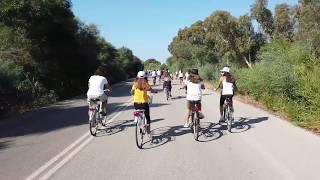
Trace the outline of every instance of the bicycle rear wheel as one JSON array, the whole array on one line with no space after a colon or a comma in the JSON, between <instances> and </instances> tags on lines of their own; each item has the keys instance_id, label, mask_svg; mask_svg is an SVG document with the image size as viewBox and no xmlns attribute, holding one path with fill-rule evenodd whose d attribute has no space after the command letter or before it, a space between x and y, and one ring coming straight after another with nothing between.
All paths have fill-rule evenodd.
<instances>
[{"instance_id":1,"label":"bicycle rear wheel","mask_svg":"<svg viewBox=\"0 0 320 180\"><path fill-rule=\"evenodd\" d=\"M226 111L227 123L227 129L230 133L231 132L232 126L232 119L231 115L232 117L231 112L229 106Z\"/></svg>"},{"instance_id":2,"label":"bicycle rear wheel","mask_svg":"<svg viewBox=\"0 0 320 180\"><path fill-rule=\"evenodd\" d=\"M143 148L142 147L143 141L143 136L144 134L143 129L144 123L141 122L143 121L141 117L139 117L137 122L136 125L135 135L136 139L136 144L139 149Z\"/></svg>"},{"instance_id":3,"label":"bicycle rear wheel","mask_svg":"<svg viewBox=\"0 0 320 180\"><path fill-rule=\"evenodd\" d=\"M92 136L96 136L97 131L98 129L98 125L97 120L98 116L97 118L98 114L97 111L94 111L91 120L89 120L89 126L90 132Z\"/></svg>"}]
</instances>

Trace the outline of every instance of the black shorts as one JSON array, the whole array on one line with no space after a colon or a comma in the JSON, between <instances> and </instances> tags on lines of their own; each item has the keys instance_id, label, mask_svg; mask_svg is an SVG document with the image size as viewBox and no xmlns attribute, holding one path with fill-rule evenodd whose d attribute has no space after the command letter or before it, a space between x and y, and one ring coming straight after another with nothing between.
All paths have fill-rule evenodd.
<instances>
[{"instance_id":1,"label":"black shorts","mask_svg":"<svg viewBox=\"0 0 320 180\"><path fill-rule=\"evenodd\" d=\"M224 103L227 98L230 98L232 101L232 99L234 95L221 95L220 98L220 106L223 106Z\"/></svg>"}]
</instances>

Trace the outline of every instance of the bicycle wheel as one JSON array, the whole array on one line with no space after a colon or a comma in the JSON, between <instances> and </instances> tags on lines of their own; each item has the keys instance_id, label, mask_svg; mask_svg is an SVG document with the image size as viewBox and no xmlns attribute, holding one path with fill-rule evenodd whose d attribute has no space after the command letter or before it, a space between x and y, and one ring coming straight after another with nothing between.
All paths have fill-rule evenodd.
<instances>
[{"instance_id":1,"label":"bicycle wheel","mask_svg":"<svg viewBox=\"0 0 320 180\"><path fill-rule=\"evenodd\" d=\"M90 121L89 119L89 126L90 132L92 136L96 136L97 131L98 127L97 118L98 114L96 110L93 112L93 115L91 119Z\"/></svg>"},{"instance_id":2,"label":"bicycle wheel","mask_svg":"<svg viewBox=\"0 0 320 180\"><path fill-rule=\"evenodd\" d=\"M142 119L143 118L139 117L137 122L136 125L135 135L136 139L136 144L139 149L143 148L142 147L143 141L143 132L144 134L143 130Z\"/></svg>"},{"instance_id":3,"label":"bicycle wheel","mask_svg":"<svg viewBox=\"0 0 320 180\"><path fill-rule=\"evenodd\" d=\"M230 107L228 107L226 111L227 116L226 114L227 120L227 129L230 133L231 132L232 126L232 121Z\"/></svg>"},{"instance_id":4,"label":"bicycle wheel","mask_svg":"<svg viewBox=\"0 0 320 180\"><path fill-rule=\"evenodd\" d=\"M197 142L198 141L199 131L199 121L198 114L197 113L193 115L193 132L194 138Z\"/></svg>"}]
</instances>

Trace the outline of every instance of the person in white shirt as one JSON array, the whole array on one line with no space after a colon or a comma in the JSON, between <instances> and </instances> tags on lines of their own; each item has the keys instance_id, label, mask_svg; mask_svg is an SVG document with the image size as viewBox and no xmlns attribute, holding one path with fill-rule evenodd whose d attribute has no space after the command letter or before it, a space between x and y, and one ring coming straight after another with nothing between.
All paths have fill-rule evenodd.
<instances>
[{"instance_id":1,"label":"person in white shirt","mask_svg":"<svg viewBox=\"0 0 320 180\"><path fill-rule=\"evenodd\" d=\"M108 96L105 93L105 89L111 91L111 87L106 78L105 79L106 73L106 71L104 67L101 66L97 68L94 75L90 77L88 84L89 90L88 88L87 94L87 98L89 103L91 99L92 100L99 99L102 103L102 110L100 113L104 116L106 116L106 112Z\"/></svg>"},{"instance_id":2,"label":"person in white shirt","mask_svg":"<svg viewBox=\"0 0 320 180\"><path fill-rule=\"evenodd\" d=\"M198 74L198 70L196 69L192 69L190 72L190 74L189 79L185 81L185 84L183 88L185 88L187 92L187 97L186 95L187 103L187 110L186 121L184 125L184 127L189 127L190 123L190 118L191 114L192 106L193 103L197 104L198 107L201 111L201 105L202 89L206 89L205 88L203 81L199 75ZM199 111L199 116L201 119L204 118L203 114L200 112Z\"/></svg>"},{"instance_id":3,"label":"person in white shirt","mask_svg":"<svg viewBox=\"0 0 320 180\"><path fill-rule=\"evenodd\" d=\"M234 95L237 88L235 79L233 77L230 72L230 68L228 67L224 67L221 71L221 76L219 80L217 88L215 89L216 91L220 88L221 88L220 105L220 114L221 116L219 122L223 122L225 121L223 115L223 105L226 99L229 98L231 99L231 105L233 110L233 104L232 99Z\"/></svg>"},{"instance_id":4,"label":"person in white shirt","mask_svg":"<svg viewBox=\"0 0 320 180\"><path fill-rule=\"evenodd\" d=\"M188 70L185 74L185 80L188 80L189 78L189 74L190 70Z\"/></svg>"},{"instance_id":5,"label":"person in white shirt","mask_svg":"<svg viewBox=\"0 0 320 180\"><path fill-rule=\"evenodd\" d=\"M183 81L183 78L184 76L182 71L180 69L179 73L180 85Z\"/></svg>"},{"instance_id":6,"label":"person in white shirt","mask_svg":"<svg viewBox=\"0 0 320 180\"><path fill-rule=\"evenodd\" d=\"M152 79L153 79L153 83L155 86L156 82L157 73L154 69L151 73Z\"/></svg>"},{"instance_id":7,"label":"person in white shirt","mask_svg":"<svg viewBox=\"0 0 320 180\"><path fill-rule=\"evenodd\" d=\"M157 73L158 80L160 83L162 73L161 70L158 70Z\"/></svg>"}]
</instances>

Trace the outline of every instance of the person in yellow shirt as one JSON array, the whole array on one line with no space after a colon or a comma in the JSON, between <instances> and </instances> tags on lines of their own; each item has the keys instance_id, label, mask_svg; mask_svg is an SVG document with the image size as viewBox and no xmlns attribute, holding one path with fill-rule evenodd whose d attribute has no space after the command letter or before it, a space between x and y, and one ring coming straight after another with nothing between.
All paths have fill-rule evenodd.
<instances>
[{"instance_id":1,"label":"person in yellow shirt","mask_svg":"<svg viewBox=\"0 0 320 180\"><path fill-rule=\"evenodd\" d=\"M150 133L150 121L151 123L150 116L150 112L148 100L148 91L152 92L152 89L147 80L144 71L139 71L132 87L131 93L133 94L134 98L133 97L134 105L135 109L141 109L145 110L145 116L147 121L146 128L148 133Z\"/></svg>"}]
</instances>

